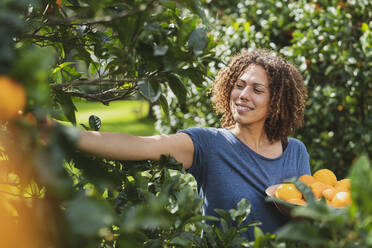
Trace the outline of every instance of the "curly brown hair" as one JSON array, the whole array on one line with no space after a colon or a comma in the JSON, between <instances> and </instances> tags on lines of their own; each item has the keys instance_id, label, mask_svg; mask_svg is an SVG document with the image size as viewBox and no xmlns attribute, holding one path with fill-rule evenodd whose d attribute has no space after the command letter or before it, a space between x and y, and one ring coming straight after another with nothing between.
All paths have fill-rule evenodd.
<instances>
[{"instance_id":1,"label":"curly brown hair","mask_svg":"<svg viewBox=\"0 0 372 248\"><path fill-rule=\"evenodd\" d=\"M232 89L237 79L250 64L255 64L263 67L266 71L269 78L270 104L269 113L265 122L265 131L268 138L271 142L278 140L285 140L298 128L303 124L304 116L304 110L306 105L307 91L302 76L294 65L290 63L270 50L259 49L252 51L244 51L234 56L228 66L221 69L216 78L212 88L214 108L218 114L222 114L221 123L222 127L227 128L234 126L235 122L232 115L230 107L230 97Z\"/></svg>"}]
</instances>

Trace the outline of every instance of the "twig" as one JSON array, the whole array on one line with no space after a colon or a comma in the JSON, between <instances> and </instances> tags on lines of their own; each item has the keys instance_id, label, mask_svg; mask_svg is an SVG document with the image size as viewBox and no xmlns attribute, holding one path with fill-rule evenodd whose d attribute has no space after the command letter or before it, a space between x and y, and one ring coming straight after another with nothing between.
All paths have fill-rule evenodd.
<instances>
[{"instance_id":1,"label":"twig","mask_svg":"<svg viewBox=\"0 0 372 248\"><path fill-rule=\"evenodd\" d=\"M95 85L99 85L103 84L108 85L118 85L122 84L126 82L137 82L142 80L146 80L149 78L126 78L118 80L107 79L103 79L85 80L76 80L66 83L59 84L55 84L51 85L51 88L56 90L59 89L67 88L73 86Z\"/></svg>"},{"instance_id":2,"label":"twig","mask_svg":"<svg viewBox=\"0 0 372 248\"><path fill-rule=\"evenodd\" d=\"M82 25L91 25L108 23L118 19L135 16L144 10L141 8L131 12L123 12L117 15L113 16L106 16L101 18L81 20L82 19L64 19L51 17L49 18L49 22L45 24L50 26L53 25L63 25L67 26ZM152 0L146 5L146 9L147 8L152 5L155 1L156 0Z\"/></svg>"},{"instance_id":3,"label":"twig","mask_svg":"<svg viewBox=\"0 0 372 248\"><path fill-rule=\"evenodd\" d=\"M53 34L48 36L44 35L28 34L22 34L17 40L16 42L20 42L23 39L31 39L35 41L33 42L49 42L47 41L54 42L58 42L72 44L75 46L77 45L80 46L89 47L93 44L86 43L88 42L84 43L83 41L87 41L79 38L74 37L76 38L67 39L57 36L59 35Z\"/></svg>"},{"instance_id":4,"label":"twig","mask_svg":"<svg viewBox=\"0 0 372 248\"><path fill-rule=\"evenodd\" d=\"M73 86L94 85L103 85L101 84L110 85L120 85L126 82L133 82L146 81L153 77L156 77L159 72L159 71L156 70L147 74L145 77L137 78L124 78L119 80L109 79L105 79L99 78L91 80L82 80L80 79L71 81L66 83L56 84L52 84L51 87L54 91L55 90L66 88ZM105 77L107 77L111 75L114 75L115 71L111 73L106 75Z\"/></svg>"},{"instance_id":5,"label":"twig","mask_svg":"<svg viewBox=\"0 0 372 248\"><path fill-rule=\"evenodd\" d=\"M100 93L94 94L89 94L81 92L73 91L64 91L64 93L69 94L69 95L83 98L98 101L104 104L104 105L108 105L109 102L117 100L123 99L134 93L137 89L137 87L133 87L124 90L112 89ZM111 94L121 94L119 93L123 93L123 94L109 98L102 98L104 97Z\"/></svg>"}]
</instances>

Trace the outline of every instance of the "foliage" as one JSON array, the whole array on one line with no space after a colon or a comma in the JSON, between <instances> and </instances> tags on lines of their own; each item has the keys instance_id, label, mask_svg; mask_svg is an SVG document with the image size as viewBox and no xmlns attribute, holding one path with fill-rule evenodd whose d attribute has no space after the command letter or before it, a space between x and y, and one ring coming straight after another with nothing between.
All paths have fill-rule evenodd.
<instances>
[{"instance_id":1,"label":"foliage","mask_svg":"<svg viewBox=\"0 0 372 248\"><path fill-rule=\"evenodd\" d=\"M0 74L10 77L22 84L27 93L27 106L24 112L33 114L39 122L47 115L76 124L74 98L78 97L107 104L114 100L126 99L139 94L152 103L158 103L159 128L166 132L173 132L193 125L218 126L218 118L213 112L207 92L218 69L226 63L231 56L243 47L264 47L278 50L300 66L309 89L309 102L305 126L296 134L308 147L314 171L320 167L329 167L343 176L359 153L370 153L371 101L368 97L371 60L371 18L370 3L363 1L338 2L334 1L234 1L237 5L231 6L228 1L205 1L206 12L197 0L178 1L162 0L126 0L122 1L100 0L4 0L0 5L0 38ZM250 212L249 203L243 199L234 210L226 211L217 210L220 217L201 216L201 199L197 196L193 179L181 170L181 165L171 157L163 157L158 163L150 161L111 161L91 156L75 150L74 145L79 135L72 129L58 125L50 135L51 145L46 148L38 135L37 127L23 115L16 120L1 124L0 139L0 208L2 243L3 247L243 247L366 247L371 246L370 163L364 155L351 168L353 206L339 211L332 210L322 201L294 209L293 213L302 219L286 226L275 235L261 232L257 223L253 223L256 239L250 242L240 235L248 227L239 225ZM87 129L98 130L104 123L96 116L90 118ZM204 220L217 221L215 226L205 225Z\"/></svg>"},{"instance_id":2,"label":"foliage","mask_svg":"<svg viewBox=\"0 0 372 248\"><path fill-rule=\"evenodd\" d=\"M370 131L372 127L371 115L372 105L370 93L372 87L370 79L372 61L371 38L372 20L371 4L367 1L280 1L267 0L263 1L239 1L234 5L228 6L222 1L206 1L212 22L216 24L213 33L219 42L216 48L216 56L222 60L220 63L213 61L209 64L210 72L208 80L203 84L209 88L218 70L228 62L232 55L243 49L264 48L272 49L281 54L298 66L304 77L308 90L308 99L304 126L293 135L302 140L307 147L311 160L312 172L322 168L328 168L335 172L338 177L343 178L347 173L354 158L363 151L372 156ZM157 110L157 129L163 132L171 132L192 126L217 126L218 120L212 109L210 96L206 96L207 89L189 85L191 95L189 103L181 108L169 93L167 99L171 103L172 115L171 120L164 118Z\"/></svg>"}]
</instances>

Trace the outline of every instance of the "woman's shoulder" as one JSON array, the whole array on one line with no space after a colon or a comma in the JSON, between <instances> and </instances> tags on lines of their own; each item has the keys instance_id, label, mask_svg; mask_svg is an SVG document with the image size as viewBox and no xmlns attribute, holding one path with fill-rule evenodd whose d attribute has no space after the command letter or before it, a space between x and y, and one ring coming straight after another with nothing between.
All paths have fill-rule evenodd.
<instances>
[{"instance_id":1,"label":"woman's shoulder","mask_svg":"<svg viewBox=\"0 0 372 248\"><path fill-rule=\"evenodd\" d=\"M291 137L289 137L288 140L292 147L296 149L307 150L305 145L301 140Z\"/></svg>"},{"instance_id":2,"label":"woman's shoulder","mask_svg":"<svg viewBox=\"0 0 372 248\"><path fill-rule=\"evenodd\" d=\"M210 127L193 127L185 129L178 131L180 132L188 134L194 140L203 140L203 142L215 142L216 140L220 140L220 138L225 137L227 136L226 131L226 130L222 128Z\"/></svg>"},{"instance_id":3,"label":"woman's shoulder","mask_svg":"<svg viewBox=\"0 0 372 248\"><path fill-rule=\"evenodd\" d=\"M222 132L223 132L223 130L222 128L210 127L189 127L191 128L184 129L179 131L179 132L194 133L199 133L212 134L216 134Z\"/></svg>"}]
</instances>

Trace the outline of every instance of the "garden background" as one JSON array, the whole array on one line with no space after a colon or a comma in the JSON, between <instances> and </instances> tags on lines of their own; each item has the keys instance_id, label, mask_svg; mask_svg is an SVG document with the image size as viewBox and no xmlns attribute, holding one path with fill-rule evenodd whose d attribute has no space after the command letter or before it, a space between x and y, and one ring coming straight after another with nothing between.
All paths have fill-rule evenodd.
<instances>
[{"instance_id":1,"label":"garden background","mask_svg":"<svg viewBox=\"0 0 372 248\"><path fill-rule=\"evenodd\" d=\"M0 145L0 237L1 247L372 247L372 173L368 159L372 153L372 90L372 3L367 0L317 0L263 0L259 1L245 0L183 0L2 0L0 4L0 115L1 126ZM219 69L224 66L234 54L242 49L268 48L284 56L297 65L304 77L309 96L305 113L305 125L293 135L304 142L310 155L312 172L322 168L332 169L339 178L348 177L352 179L352 206L337 211L327 206L324 201L314 202L293 211L303 221L293 221L274 234L262 233L256 225L254 242L239 236L247 227L232 225L245 219L249 212L249 203L243 200L236 210L228 212L219 211L221 228L205 225L200 212L201 201L197 195L193 178L182 171L181 166L172 158L164 156L159 163L148 161L111 161L90 156L74 149L75 133L60 125L50 134L51 146L44 146L37 130L38 123L47 115L69 125L92 130L124 131L138 135L150 135L154 133L170 133L193 126L219 126L219 116L214 114L208 92ZM8 82L19 82L28 96L22 113L14 115L22 104L23 92Z\"/></svg>"}]
</instances>

